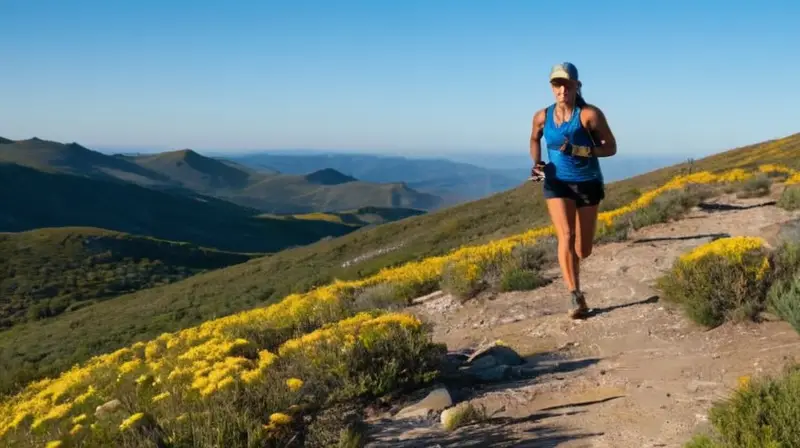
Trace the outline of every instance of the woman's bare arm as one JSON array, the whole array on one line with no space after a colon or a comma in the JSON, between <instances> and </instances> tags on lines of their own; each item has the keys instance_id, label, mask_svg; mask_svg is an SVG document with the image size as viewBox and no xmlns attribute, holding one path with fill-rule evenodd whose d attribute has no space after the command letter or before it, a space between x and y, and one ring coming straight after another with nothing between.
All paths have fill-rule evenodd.
<instances>
[{"instance_id":1,"label":"woman's bare arm","mask_svg":"<svg viewBox=\"0 0 800 448\"><path fill-rule=\"evenodd\" d=\"M545 120L545 109L535 112L532 122L532 130L530 140L530 155L534 165L541 163L542 159L541 148L541 139L543 135Z\"/></svg>"},{"instance_id":2,"label":"woman's bare arm","mask_svg":"<svg viewBox=\"0 0 800 448\"><path fill-rule=\"evenodd\" d=\"M600 109L594 106L588 105L581 110L581 118L587 130L591 132L593 138L599 139L598 145L593 148L593 154L598 157L609 157L617 154L617 146L615 137L612 132L604 114Z\"/></svg>"}]
</instances>

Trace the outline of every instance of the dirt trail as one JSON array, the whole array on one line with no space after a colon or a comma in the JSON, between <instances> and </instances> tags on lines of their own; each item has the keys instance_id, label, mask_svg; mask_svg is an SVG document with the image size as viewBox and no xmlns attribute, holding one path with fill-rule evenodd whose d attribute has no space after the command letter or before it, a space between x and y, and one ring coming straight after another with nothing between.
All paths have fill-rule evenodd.
<instances>
[{"instance_id":1,"label":"dirt trail","mask_svg":"<svg viewBox=\"0 0 800 448\"><path fill-rule=\"evenodd\" d=\"M528 380L492 385L476 392L473 403L484 404L493 417L488 423L465 427L448 434L437 421L376 419L371 424L370 446L415 447L457 446L528 447L681 447L706 421L706 413L713 402L728 395L740 376L776 372L790 359L800 354L800 336L785 322L727 324L709 331L694 325L675 308L660 301L652 283L668 269L679 255L714 238L710 235L765 235L779 225L800 216L766 204L775 197L741 200L725 195L696 210L679 222L657 225L637 231L627 242L602 245L581 266L582 287L595 314L586 321L570 321L566 316L568 301L560 274L551 284L534 291L503 294L493 299L479 299L460 305L447 296L408 309L435 324L434 340L447 343L449 350L478 346L481 342L500 339L528 358L541 373Z\"/></svg>"}]
</instances>

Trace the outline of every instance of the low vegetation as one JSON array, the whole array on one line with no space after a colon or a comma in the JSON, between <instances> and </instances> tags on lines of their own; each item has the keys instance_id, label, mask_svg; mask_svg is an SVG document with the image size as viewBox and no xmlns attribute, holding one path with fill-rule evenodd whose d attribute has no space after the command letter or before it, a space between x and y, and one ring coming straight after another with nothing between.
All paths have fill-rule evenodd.
<instances>
[{"instance_id":1,"label":"low vegetation","mask_svg":"<svg viewBox=\"0 0 800 448\"><path fill-rule=\"evenodd\" d=\"M665 299L681 305L689 317L699 324L709 327L717 326L728 320L754 319L764 308L766 295L769 286L771 266L768 253L763 240L753 237L733 237L720 239L698 247L678 259L670 272L659 280L658 286L665 293Z\"/></svg>"},{"instance_id":2,"label":"low vegetation","mask_svg":"<svg viewBox=\"0 0 800 448\"><path fill-rule=\"evenodd\" d=\"M476 406L470 402L464 402L450 409L447 413L442 423L445 430L449 431L453 431L459 428L472 424L484 422L489 420L489 415L484 405Z\"/></svg>"},{"instance_id":3,"label":"low vegetation","mask_svg":"<svg viewBox=\"0 0 800 448\"><path fill-rule=\"evenodd\" d=\"M126 295L44 321L21 324L0 334L0 393L12 393L30 380L62 371L93 356L201 323L210 319L273 303L293 294L304 294L338 279L343 282L366 281L373 286L379 283L391 283L400 300L437 289L445 262L461 257L478 259L511 250L521 243L533 244L540 238L552 235L539 184L525 183L519 187L491 197L432 213L353 232L341 237L283 251L268 257L194 276L179 282ZM607 198L601 206L601 219L610 220L647 205L661 194L693 184L719 183L740 173L730 169L757 170L761 164L785 164L787 169L800 168L800 139L798 135L728 151L702 159L661 169L607 185Z\"/></svg>"},{"instance_id":4,"label":"low vegetation","mask_svg":"<svg viewBox=\"0 0 800 448\"><path fill-rule=\"evenodd\" d=\"M786 186L786 187L779 198L776 205L786 210L792 211L800 209L800 185L795 184L791 184Z\"/></svg>"},{"instance_id":5,"label":"low vegetation","mask_svg":"<svg viewBox=\"0 0 800 448\"><path fill-rule=\"evenodd\" d=\"M800 427L797 423L800 419L800 366L789 366L780 376L755 379L744 378L739 387L728 399L716 403L709 413L709 420L713 428L712 434L698 434L684 447L689 448L761 447L791 447L800 446Z\"/></svg>"},{"instance_id":6,"label":"low vegetation","mask_svg":"<svg viewBox=\"0 0 800 448\"><path fill-rule=\"evenodd\" d=\"M513 247L510 251L500 251L495 255L482 258L476 263L459 259L450 260L443 268L439 285L442 290L463 301L474 297L484 291L497 292L532 290L548 283L541 272L557 263L557 239L553 236L547 236L529 244L524 243Z\"/></svg>"},{"instance_id":7,"label":"low vegetation","mask_svg":"<svg viewBox=\"0 0 800 448\"><path fill-rule=\"evenodd\" d=\"M22 393L0 405L0 439L8 446L40 446L48 442L60 442L66 445L135 447L153 446L191 447L198 446L315 446L304 442L315 437L308 430L325 407L392 394L434 379L441 349L430 342L427 329L414 317L402 314L362 313L340 320L349 310L345 290L329 289L313 298L296 297L267 308L219 320L103 355L56 378L31 384ZM342 437L352 438L345 430Z\"/></svg>"},{"instance_id":8,"label":"low vegetation","mask_svg":"<svg viewBox=\"0 0 800 448\"><path fill-rule=\"evenodd\" d=\"M630 211L618 217L612 221L600 221L595 238L597 244L627 240L631 232L641 228L660 223L664 223L680 219L689 211L706 199L714 195L715 191L713 187L703 184L689 184L683 188L667 191L657 197L647 206Z\"/></svg>"},{"instance_id":9,"label":"low vegetation","mask_svg":"<svg viewBox=\"0 0 800 448\"><path fill-rule=\"evenodd\" d=\"M741 199L763 197L768 195L773 181L771 177L768 174L762 173L743 182L736 193L736 196Z\"/></svg>"},{"instance_id":10,"label":"low vegetation","mask_svg":"<svg viewBox=\"0 0 800 448\"><path fill-rule=\"evenodd\" d=\"M174 282L202 272L244 262L256 255L225 252L203 248L194 245L167 241L93 228L50 228L18 233L0 234L0 294L4 299L0 304L0 330L8 328L19 322L53 317L118 295Z\"/></svg>"}]
</instances>

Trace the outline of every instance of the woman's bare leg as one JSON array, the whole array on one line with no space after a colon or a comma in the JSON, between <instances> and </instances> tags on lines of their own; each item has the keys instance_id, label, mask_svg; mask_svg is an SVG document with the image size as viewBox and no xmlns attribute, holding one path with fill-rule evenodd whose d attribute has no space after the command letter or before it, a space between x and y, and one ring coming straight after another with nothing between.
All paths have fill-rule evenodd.
<instances>
[{"instance_id":1,"label":"woman's bare leg","mask_svg":"<svg viewBox=\"0 0 800 448\"><path fill-rule=\"evenodd\" d=\"M555 229L558 242L558 258L559 262L566 286L570 292L578 290L579 281L578 278L579 272L578 259L578 255L575 250L575 246L576 234L575 230L576 214L576 207L574 201L568 199L558 198L553 198L546 201L549 213Z\"/></svg>"}]
</instances>

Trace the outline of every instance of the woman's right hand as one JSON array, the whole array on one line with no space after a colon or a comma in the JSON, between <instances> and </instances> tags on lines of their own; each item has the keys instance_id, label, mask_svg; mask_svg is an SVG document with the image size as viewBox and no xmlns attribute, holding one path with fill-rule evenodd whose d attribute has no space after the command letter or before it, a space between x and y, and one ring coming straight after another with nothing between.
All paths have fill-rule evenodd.
<instances>
[{"instance_id":1,"label":"woman's right hand","mask_svg":"<svg viewBox=\"0 0 800 448\"><path fill-rule=\"evenodd\" d=\"M531 172L529 179L534 182L540 182L544 180L545 176L544 169L546 165L542 162L539 162L532 167Z\"/></svg>"}]
</instances>

